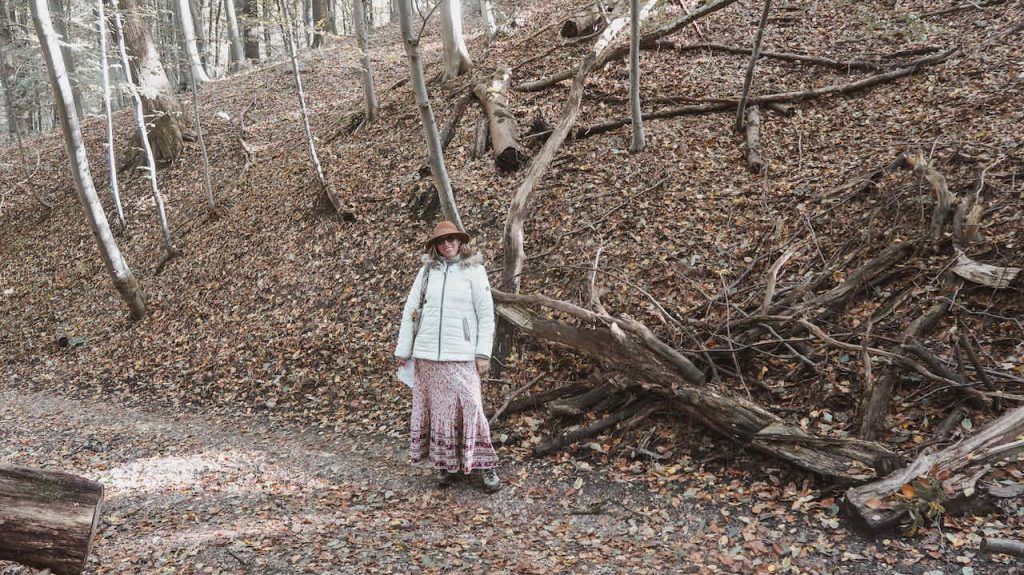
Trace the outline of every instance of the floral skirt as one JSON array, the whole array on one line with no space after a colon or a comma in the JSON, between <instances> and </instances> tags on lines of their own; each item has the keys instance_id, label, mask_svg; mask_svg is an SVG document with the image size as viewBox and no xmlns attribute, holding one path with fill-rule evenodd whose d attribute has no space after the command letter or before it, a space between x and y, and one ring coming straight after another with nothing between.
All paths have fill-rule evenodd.
<instances>
[{"instance_id":1,"label":"floral skirt","mask_svg":"<svg viewBox=\"0 0 1024 575\"><path fill-rule=\"evenodd\" d=\"M453 473L461 471L468 474L473 470L497 467L498 459L491 442L489 425L482 406L481 385L474 361L464 362L438 362L416 359L410 437L410 453L413 464L426 460L438 470L443 469Z\"/></svg>"}]
</instances>

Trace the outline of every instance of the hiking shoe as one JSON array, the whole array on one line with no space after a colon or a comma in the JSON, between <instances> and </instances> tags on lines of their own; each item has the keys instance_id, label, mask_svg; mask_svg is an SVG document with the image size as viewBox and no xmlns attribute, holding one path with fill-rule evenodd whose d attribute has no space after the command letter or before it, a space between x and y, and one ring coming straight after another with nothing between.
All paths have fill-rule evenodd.
<instances>
[{"instance_id":1,"label":"hiking shoe","mask_svg":"<svg viewBox=\"0 0 1024 575\"><path fill-rule=\"evenodd\" d=\"M501 488L501 483L495 469L487 469L482 472L482 478L484 490L488 493L493 493L499 491Z\"/></svg>"},{"instance_id":2,"label":"hiking shoe","mask_svg":"<svg viewBox=\"0 0 1024 575\"><path fill-rule=\"evenodd\" d=\"M457 474L449 472L446 470L442 469L437 471L436 482L438 487L446 487L452 484L457 478Z\"/></svg>"}]
</instances>

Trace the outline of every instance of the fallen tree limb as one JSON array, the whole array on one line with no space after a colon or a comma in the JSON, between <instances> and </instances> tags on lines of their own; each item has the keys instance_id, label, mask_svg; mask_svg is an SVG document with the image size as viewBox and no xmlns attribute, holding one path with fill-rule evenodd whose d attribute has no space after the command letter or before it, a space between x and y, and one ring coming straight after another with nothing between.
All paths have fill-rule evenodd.
<instances>
[{"instance_id":1,"label":"fallen tree limb","mask_svg":"<svg viewBox=\"0 0 1024 575\"><path fill-rule=\"evenodd\" d=\"M581 384L574 383L541 392L510 403L503 413L507 415L542 406L551 401L565 396L575 394L583 391L587 388Z\"/></svg>"},{"instance_id":2,"label":"fallen tree limb","mask_svg":"<svg viewBox=\"0 0 1024 575\"><path fill-rule=\"evenodd\" d=\"M507 65L499 65L490 81L477 84L474 89L474 94L479 100L488 119L490 137L495 157L495 163L498 168L505 171L515 171L521 168L529 159L523 147L518 141L518 126L515 116L508 110L508 90L510 71Z\"/></svg>"},{"instance_id":3,"label":"fallen tree limb","mask_svg":"<svg viewBox=\"0 0 1024 575\"><path fill-rule=\"evenodd\" d=\"M951 271L961 277L975 283L996 289L1004 289L1010 286L1022 270L1016 267L1005 267L995 266L974 261L962 253L958 253Z\"/></svg>"},{"instance_id":4,"label":"fallen tree limb","mask_svg":"<svg viewBox=\"0 0 1024 575\"><path fill-rule=\"evenodd\" d=\"M775 59L792 62L818 65L842 71L860 70L867 71L877 71L882 67L877 64L863 60L854 60L844 61L823 57L799 54L764 51L759 51L758 59ZM686 52L703 51L722 52L749 56L752 52L751 48L738 47L714 43L688 44L679 44L673 41L660 40L641 44L641 48L646 50Z\"/></svg>"},{"instance_id":5,"label":"fallen tree limb","mask_svg":"<svg viewBox=\"0 0 1024 575\"><path fill-rule=\"evenodd\" d=\"M1024 541L1008 539L992 538L987 537L982 540L981 550L991 553L1001 553L1024 558Z\"/></svg>"},{"instance_id":6,"label":"fallen tree limb","mask_svg":"<svg viewBox=\"0 0 1024 575\"><path fill-rule=\"evenodd\" d=\"M569 433L555 435L533 448L533 455L538 456L547 455L579 441L598 435L606 430L613 428L622 422L634 416L649 406L647 402L633 401L631 404L613 414L603 418Z\"/></svg>"},{"instance_id":7,"label":"fallen tree limb","mask_svg":"<svg viewBox=\"0 0 1024 575\"><path fill-rule=\"evenodd\" d=\"M764 168L764 162L762 152L760 129L761 127L761 119L758 107L756 105L751 107L747 110L746 117L745 132L746 158L748 171L752 173L760 173Z\"/></svg>"},{"instance_id":8,"label":"fallen tree limb","mask_svg":"<svg viewBox=\"0 0 1024 575\"><path fill-rule=\"evenodd\" d=\"M894 528L911 513L914 501L900 502L896 492L912 493L912 490L903 491L904 486L922 478L941 482L944 498L957 497L971 497L975 492L974 484L993 461L988 457L994 453L1007 454L1002 448L1005 444L1015 442L1024 431L1024 407L1020 407L1007 413L978 430L975 434L939 452L922 454L906 467L881 480L847 490L846 503L855 521L861 526L871 531L876 532Z\"/></svg>"}]
</instances>

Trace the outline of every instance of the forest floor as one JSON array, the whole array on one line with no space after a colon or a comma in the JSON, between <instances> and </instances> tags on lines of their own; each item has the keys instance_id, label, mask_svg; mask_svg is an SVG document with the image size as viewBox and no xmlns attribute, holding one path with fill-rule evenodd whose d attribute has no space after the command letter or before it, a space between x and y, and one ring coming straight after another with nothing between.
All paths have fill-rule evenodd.
<instances>
[{"instance_id":1,"label":"forest floor","mask_svg":"<svg viewBox=\"0 0 1024 575\"><path fill-rule=\"evenodd\" d=\"M180 256L161 269L162 248L147 180L137 176L121 181L129 228L116 236L147 297L148 317L129 323L76 202L60 133L26 138L33 187L56 203L46 214L20 186L0 188L0 461L73 471L109 483L107 514L91 573L322 572L489 571L502 572L772 572L1013 573L1021 565L982 557L978 548L983 536L1019 537L1024 530L1024 495L1005 499L999 512L986 517L945 517L914 535L863 540L840 512L843 488L710 432L687 415L667 408L632 428L593 438L556 455L534 459L530 450L546 439L605 414L559 419L539 410L509 414L494 427L507 487L489 498L467 485L435 492L428 473L405 464L408 394L393 378L393 348L402 301L417 268L417 245L434 224L409 210L424 152L398 32L393 24L374 31L371 48L382 107L380 120L354 136L345 131L345 115L361 108L357 52L351 39L333 39L325 49L304 53L304 83L328 181L354 215L354 222L321 213L288 65L280 61L212 82L203 92L202 116L215 191L228 216L207 218L197 144L158 175ZM600 250L606 277L604 307L644 322L662 339L693 358L701 354L671 317L699 327L758 311L769 266L792 247L794 256L778 275L777 294L826 292L887 246L915 238L927 229L933 204L929 184L909 172L889 173L870 186L843 187L891 163L898 152L922 151L960 197L975 189L985 209L971 257L997 266L1022 266L1024 183L1024 45L1019 34L992 40L1024 19L1021 2L966 4L946 13L953 0L781 2L765 37L765 50L870 62L885 71L955 44L964 50L948 61L864 92L798 102L788 114L765 112L762 133L767 171L749 174L728 112L648 121L648 150L628 155L629 128L566 142L536 193L525 235L528 260L522 290L585 304L586 273ZM954 367L956 335L964 330L1005 393L1024 396L1024 290L1019 283L998 290L946 278L954 247L948 242L902 260L823 327L842 341L898 347L902 330L938 301L952 302L925 345ZM820 346L810 368L783 349L738 353L715 390L756 402L795 427L833 439L855 438L865 370L860 354ZM519 27L486 50L477 19L467 17L468 42L478 72L430 90L439 125L447 120L473 82L488 78L499 61L514 64L513 83L527 82L576 64L590 43L561 40L554 25L580 1L507 1ZM471 157L479 106L470 104L445 154L464 222L496 273L507 206L524 173L499 173L491 156ZM642 90L651 111L740 92L747 56L703 49L644 51ZM893 394L877 439L910 458L929 446L936 427L964 401L951 390L876 361L876 376L894 373ZM523 336L502 378L484 382L485 406L493 409L511 391L533 381L528 393L601 379L601 363ZM766 58L758 64L754 94L805 90L858 81L871 72ZM672 36L681 44L750 46L761 7L750 2L732 6ZM626 114L626 66L617 60L592 74L577 126L588 126ZM542 92L514 92L510 99L523 133L534 118L557 119L569 87L564 83ZM94 179L109 215L103 122L94 115L82 123ZM1000 414L1000 410L972 410L945 439L955 443ZM134 131L130 109L115 116L116 148L124 154ZM430 77L439 71L437 31L429 27L422 48ZM0 148L0 178L19 181L18 152ZM708 331L700 343L713 351L732 345L730 334ZM999 469L1000 481L1020 483L1024 464ZM683 7L670 2L659 9L659 21L678 17ZM252 150L246 169L242 141Z\"/></svg>"},{"instance_id":2,"label":"forest floor","mask_svg":"<svg viewBox=\"0 0 1024 575\"><path fill-rule=\"evenodd\" d=\"M915 541L867 540L841 526L833 501L817 499L807 485L783 470L770 470L761 481L747 483L746 474L709 461L688 472L686 463L622 474L580 462L546 460L506 461L501 469L505 484L498 494L484 495L474 477L443 490L434 486L432 472L408 465L406 441L383 434L327 432L261 418L217 416L124 406L112 401L0 385L0 460L76 473L102 481L106 489L103 516L87 572L93 574L486 573L889 573L920 574L1019 573L1021 567L979 556L970 549L976 542L954 530ZM27 575L30 569L0 563L1 575Z\"/></svg>"}]
</instances>

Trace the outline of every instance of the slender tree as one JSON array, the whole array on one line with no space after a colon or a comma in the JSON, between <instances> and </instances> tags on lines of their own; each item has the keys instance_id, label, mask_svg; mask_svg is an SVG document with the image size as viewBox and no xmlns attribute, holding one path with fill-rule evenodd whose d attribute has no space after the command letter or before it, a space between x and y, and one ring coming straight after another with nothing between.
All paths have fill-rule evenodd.
<instances>
[{"instance_id":1,"label":"slender tree","mask_svg":"<svg viewBox=\"0 0 1024 575\"><path fill-rule=\"evenodd\" d=\"M121 57L126 77L134 80L136 96L141 97L146 122L149 127L148 142L158 165L168 163L177 158L183 147L182 129L180 124L182 115L180 105L174 94L166 73L141 12L138 0L121 0L119 5L124 9L118 10L118 3L114 2L111 16L114 22L114 32L117 36L118 49L126 51ZM140 157L136 164L142 164L146 158Z\"/></svg>"},{"instance_id":2,"label":"slender tree","mask_svg":"<svg viewBox=\"0 0 1024 575\"><path fill-rule=\"evenodd\" d=\"M239 30L238 20L236 15L235 6L235 0L222 0L224 6L227 23L230 46L231 62L232 71L237 71L245 67L247 63L245 49Z\"/></svg>"},{"instance_id":3,"label":"slender tree","mask_svg":"<svg viewBox=\"0 0 1024 575\"><path fill-rule=\"evenodd\" d=\"M141 89L133 89L132 93L135 105L135 117L140 141L142 145L152 192L157 210L158 219L166 252L165 261L174 257L178 253L172 242L164 204L158 188L156 173L157 169L157 162L150 143L151 135L147 133L146 127L144 98L140 95ZM118 8L118 0L111 0L112 4L114 24L120 58L128 76L129 83L131 83L131 69L128 62L128 56L125 44L125 36L120 14ZM144 84L144 80L140 80L140 85Z\"/></svg>"},{"instance_id":4,"label":"slender tree","mask_svg":"<svg viewBox=\"0 0 1024 575\"><path fill-rule=\"evenodd\" d=\"M490 41L497 37L499 29L495 18L493 5L491 0L479 0L479 9L484 20L488 36L488 41Z\"/></svg>"},{"instance_id":5,"label":"slender tree","mask_svg":"<svg viewBox=\"0 0 1024 575\"><path fill-rule=\"evenodd\" d=\"M756 63L760 56L761 45L771 4L771 0L765 0L753 48L746 72L742 94L738 105L736 118L734 126L735 132L739 133L743 127L743 119L747 98L748 98Z\"/></svg>"},{"instance_id":6,"label":"slender tree","mask_svg":"<svg viewBox=\"0 0 1024 575\"><path fill-rule=\"evenodd\" d=\"M177 0L175 3L176 13L178 20L178 29L182 36L182 42L189 61L189 68L194 83L209 82L209 78L202 63L197 45L195 26L189 0Z\"/></svg>"},{"instance_id":7,"label":"slender tree","mask_svg":"<svg viewBox=\"0 0 1024 575\"><path fill-rule=\"evenodd\" d=\"M102 96L106 121L109 180L110 189L114 202L118 220L122 229L126 229L127 225L119 193L117 169L115 154L113 126L111 103L110 85L106 38L107 33L104 0L96 0L97 7L99 34L99 48Z\"/></svg>"},{"instance_id":8,"label":"slender tree","mask_svg":"<svg viewBox=\"0 0 1024 575\"><path fill-rule=\"evenodd\" d=\"M259 39L258 0L224 0L227 1L235 1L239 2L242 22L244 41L244 52L246 60L251 63L256 63L260 62Z\"/></svg>"},{"instance_id":9,"label":"slender tree","mask_svg":"<svg viewBox=\"0 0 1024 575\"><path fill-rule=\"evenodd\" d=\"M374 88L372 65L369 50L369 35L364 10L364 0L352 0L353 8L353 15L358 45L361 55L361 71L363 79L364 97L366 111L362 125L366 126L374 120L378 114L379 106Z\"/></svg>"},{"instance_id":10,"label":"slender tree","mask_svg":"<svg viewBox=\"0 0 1024 575\"><path fill-rule=\"evenodd\" d=\"M59 47L58 35L52 25L46 0L31 0L30 7L60 116L63 135L78 198L87 218L105 264L116 288L128 307L132 319L141 319L145 313L145 306L142 292L130 268L124 259L112 235L90 174L87 154L82 138L78 121L74 108L72 92Z\"/></svg>"},{"instance_id":11,"label":"slender tree","mask_svg":"<svg viewBox=\"0 0 1024 575\"><path fill-rule=\"evenodd\" d=\"M642 115L639 84L640 70L639 58L640 54L640 35L639 0L631 0L630 5L631 14L630 25L630 75L629 79L630 85L629 89L630 111L632 118L632 138L629 150L634 153L642 151L646 147L645 136L642 121Z\"/></svg>"},{"instance_id":12,"label":"slender tree","mask_svg":"<svg viewBox=\"0 0 1024 575\"><path fill-rule=\"evenodd\" d=\"M419 48L419 38L414 36L412 26L412 0L397 0L400 24L405 50L409 61L411 80L424 131L430 167L433 175L443 213L447 219L455 224L460 230L464 229L456 206L453 192L445 164L442 148L434 116L430 106Z\"/></svg>"},{"instance_id":13,"label":"slender tree","mask_svg":"<svg viewBox=\"0 0 1024 575\"><path fill-rule=\"evenodd\" d=\"M196 43L202 68L209 74L209 66L208 57L210 52L206 30L203 24L202 9L202 4L201 0L188 0L192 20L195 33Z\"/></svg>"},{"instance_id":14,"label":"slender tree","mask_svg":"<svg viewBox=\"0 0 1024 575\"><path fill-rule=\"evenodd\" d=\"M440 0L440 7L442 30L442 47L444 66L444 72L443 81L451 80L472 69L473 64L469 56L463 35L461 9L461 0Z\"/></svg>"},{"instance_id":15,"label":"slender tree","mask_svg":"<svg viewBox=\"0 0 1024 575\"><path fill-rule=\"evenodd\" d=\"M70 41L69 30L70 21L66 16L63 5L62 0L49 0L48 8L53 16L52 24L60 39L60 47L66 70L71 84L76 112L79 117L83 116L82 97L81 88L76 78L75 60Z\"/></svg>"}]
</instances>

